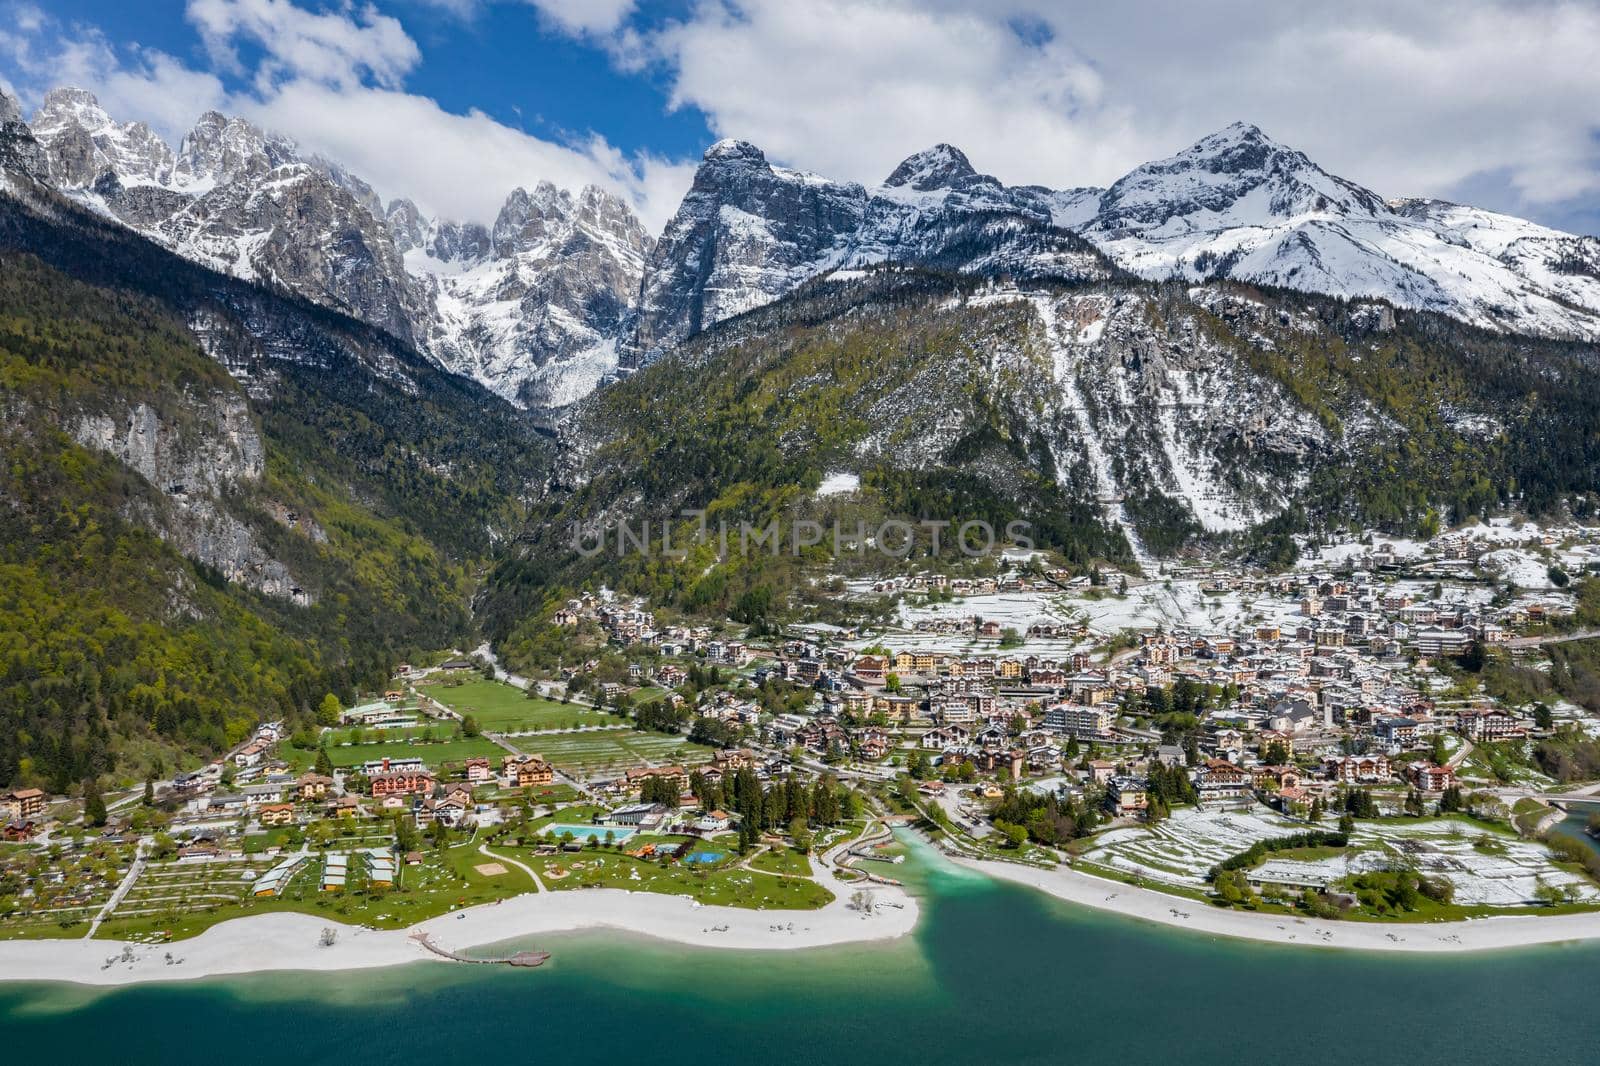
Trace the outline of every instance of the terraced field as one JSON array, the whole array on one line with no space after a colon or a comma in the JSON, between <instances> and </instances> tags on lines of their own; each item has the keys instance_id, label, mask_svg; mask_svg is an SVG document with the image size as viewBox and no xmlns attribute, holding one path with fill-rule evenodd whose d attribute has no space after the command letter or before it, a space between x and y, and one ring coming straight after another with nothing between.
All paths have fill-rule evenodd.
<instances>
[{"instance_id":1,"label":"terraced field","mask_svg":"<svg viewBox=\"0 0 1600 1066\"><path fill-rule=\"evenodd\" d=\"M606 730L583 733L554 734L532 738L518 745L529 751L538 753L563 770L584 773L653 764L697 764L709 760L711 748L689 742L685 737L625 730Z\"/></svg>"}]
</instances>

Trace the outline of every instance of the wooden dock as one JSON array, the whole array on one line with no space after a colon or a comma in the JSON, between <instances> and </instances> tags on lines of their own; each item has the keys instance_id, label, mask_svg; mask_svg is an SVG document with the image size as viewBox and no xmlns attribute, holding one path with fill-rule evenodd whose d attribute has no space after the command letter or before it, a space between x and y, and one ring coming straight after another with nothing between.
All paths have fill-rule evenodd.
<instances>
[{"instance_id":1,"label":"wooden dock","mask_svg":"<svg viewBox=\"0 0 1600 1066\"><path fill-rule=\"evenodd\" d=\"M539 966L550 959L550 953L542 951L521 951L510 956L494 958L479 958L462 955L443 948L436 944L429 933L416 933L412 937L426 949L436 955L454 962L474 964L508 965L516 967L530 968Z\"/></svg>"}]
</instances>

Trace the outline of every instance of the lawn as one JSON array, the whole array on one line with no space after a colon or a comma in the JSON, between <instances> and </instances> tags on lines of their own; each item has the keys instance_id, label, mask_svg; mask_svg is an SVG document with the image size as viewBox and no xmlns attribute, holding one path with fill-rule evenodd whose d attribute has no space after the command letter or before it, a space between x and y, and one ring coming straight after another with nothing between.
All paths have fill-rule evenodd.
<instances>
[{"instance_id":1,"label":"lawn","mask_svg":"<svg viewBox=\"0 0 1600 1066\"><path fill-rule=\"evenodd\" d=\"M586 726L627 724L627 720L614 714L578 704L565 704L527 695L524 690L499 682L477 679L454 685L425 685L418 690L462 716L471 715L483 730L494 732L519 732L576 728Z\"/></svg>"},{"instance_id":2,"label":"lawn","mask_svg":"<svg viewBox=\"0 0 1600 1066\"><path fill-rule=\"evenodd\" d=\"M517 856L539 871L547 887L553 890L595 886L687 896L706 904L758 909L810 910L822 907L834 898L829 890L810 878L778 876L735 868L698 870L676 862L661 863L639 859L598 848L549 856L536 856L523 852Z\"/></svg>"},{"instance_id":3,"label":"lawn","mask_svg":"<svg viewBox=\"0 0 1600 1066\"><path fill-rule=\"evenodd\" d=\"M803 877L811 877L812 869L808 855L785 845L775 845L754 856L748 864L751 868L775 874Z\"/></svg>"}]
</instances>

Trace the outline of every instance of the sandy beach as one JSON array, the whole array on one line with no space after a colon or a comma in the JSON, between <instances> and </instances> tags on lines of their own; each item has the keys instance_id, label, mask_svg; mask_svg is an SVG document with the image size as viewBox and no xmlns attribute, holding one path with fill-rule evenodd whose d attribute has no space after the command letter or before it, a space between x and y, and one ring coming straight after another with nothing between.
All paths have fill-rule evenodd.
<instances>
[{"instance_id":1,"label":"sandy beach","mask_svg":"<svg viewBox=\"0 0 1600 1066\"><path fill-rule=\"evenodd\" d=\"M58 981L101 986L181 980L259 972L353 970L421 962L455 966L425 950L412 935L423 931L445 950L463 951L502 941L568 931L615 929L695 946L745 950L789 950L902 937L916 927L918 904L899 887L873 886L874 908L870 916L848 907L849 890L825 907L812 911L762 911L700 905L686 898L612 889L590 889L529 894L431 919L405 930L383 931L340 925L320 916L281 912L224 921L191 939L160 945L130 944L134 961L106 962L122 954L124 943L111 940L24 940L0 942L0 981ZM321 946L321 931L331 925L339 931L334 945ZM168 954L182 963L167 963Z\"/></svg>"},{"instance_id":2,"label":"sandy beach","mask_svg":"<svg viewBox=\"0 0 1600 1066\"><path fill-rule=\"evenodd\" d=\"M1025 885L1072 903L1205 934L1293 945L1353 950L1446 953L1481 951L1595 939L1600 939L1600 912L1558 915L1519 915L1450 922L1388 924L1330 921L1236 911L1080 872L1065 866L1044 870L1014 864L949 856L951 862L996 878Z\"/></svg>"}]
</instances>

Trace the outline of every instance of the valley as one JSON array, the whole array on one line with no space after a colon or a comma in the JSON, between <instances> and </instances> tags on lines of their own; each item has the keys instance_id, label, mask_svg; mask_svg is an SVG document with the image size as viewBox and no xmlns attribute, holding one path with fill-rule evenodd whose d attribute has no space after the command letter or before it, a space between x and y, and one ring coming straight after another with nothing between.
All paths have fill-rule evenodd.
<instances>
[{"instance_id":1,"label":"valley","mask_svg":"<svg viewBox=\"0 0 1600 1066\"><path fill-rule=\"evenodd\" d=\"M759 947L901 937L917 916L894 871L907 840L1044 892L1140 916L1260 940L1317 921L1317 943L1439 951L1501 946L1462 922L1547 916L1586 939L1600 900L1600 861L1582 817L1600 779L1599 568L1595 240L1440 201L1386 200L1240 122L1102 188L1005 186L947 143L909 156L879 185L839 182L777 164L748 140L714 142L659 236L614 193L535 180L509 191L492 221L447 220L243 119L208 111L174 147L72 88L0 109L0 383L4 383L5 675L0 681L0 936L179 946L227 973L239 928L375 930L372 966L426 952L399 932L459 928L447 950L483 944L500 905L526 930L585 927L623 906L639 929L693 942Z\"/></svg>"}]
</instances>

